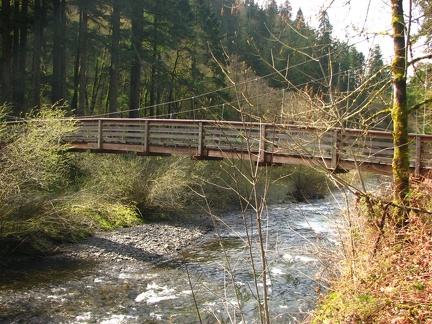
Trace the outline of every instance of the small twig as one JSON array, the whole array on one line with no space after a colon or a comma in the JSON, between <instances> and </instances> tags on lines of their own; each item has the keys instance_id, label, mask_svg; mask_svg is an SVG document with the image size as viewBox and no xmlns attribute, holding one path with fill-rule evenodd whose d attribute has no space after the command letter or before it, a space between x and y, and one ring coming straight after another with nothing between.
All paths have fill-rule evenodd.
<instances>
[{"instance_id":1,"label":"small twig","mask_svg":"<svg viewBox=\"0 0 432 324\"><path fill-rule=\"evenodd\" d=\"M358 192L354 192L355 195L360 198L364 197L376 203L383 203L390 206L394 207L399 208L406 211L411 211L425 214L432 215L432 211L426 209L410 206L398 204L392 201L388 201L377 198L375 198L369 194L357 191Z\"/></svg>"},{"instance_id":2,"label":"small twig","mask_svg":"<svg viewBox=\"0 0 432 324\"><path fill-rule=\"evenodd\" d=\"M192 283L190 275L187 264L186 267L186 273L187 271L188 280L191 290L195 306L199 320L199 321L201 324L203 323L202 320L199 309L195 294Z\"/></svg>"},{"instance_id":3,"label":"small twig","mask_svg":"<svg viewBox=\"0 0 432 324\"><path fill-rule=\"evenodd\" d=\"M372 256L374 257L376 254L381 237L384 235L384 228L386 217L388 214L387 210L390 205L390 203L388 203L383 207L381 219L379 223L378 224L379 233L377 238L375 241Z\"/></svg>"}]
</instances>

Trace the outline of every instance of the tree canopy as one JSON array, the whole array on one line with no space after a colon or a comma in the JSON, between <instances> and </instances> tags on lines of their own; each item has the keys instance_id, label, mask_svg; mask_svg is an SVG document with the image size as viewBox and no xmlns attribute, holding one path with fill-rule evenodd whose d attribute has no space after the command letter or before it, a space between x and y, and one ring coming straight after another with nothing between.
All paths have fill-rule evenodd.
<instances>
[{"instance_id":1,"label":"tree canopy","mask_svg":"<svg viewBox=\"0 0 432 324\"><path fill-rule=\"evenodd\" d=\"M365 76L365 56L354 47L333 37L333 28L326 12L322 12L318 29L309 26L300 8L295 15L289 1L282 2L270 1L263 6L252 0L195 0L169 1L143 0L100 0L91 2L79 0L32 1L24 0L9 1L3 0L1 4L1 102L12 106L13 115L20 116L44 104L65 103L73 115L104 115L109 116L214 117L212 110L195 112L196 107L211 107L231 101L235 95L225 87L231 86L223 70L239 64L238 76L247 70L259 77L263 77L270 88L294 91L303 90L328 98L330 91L346 92L353 89Z\"/></svg>"}]
</instances>

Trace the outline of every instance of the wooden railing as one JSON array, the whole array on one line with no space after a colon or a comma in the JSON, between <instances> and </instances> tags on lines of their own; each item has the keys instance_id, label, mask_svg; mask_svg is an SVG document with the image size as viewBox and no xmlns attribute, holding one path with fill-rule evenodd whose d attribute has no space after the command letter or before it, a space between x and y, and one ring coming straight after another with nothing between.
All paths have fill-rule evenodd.
<instances>
[{"instance_id":1,"label":"wooden railing","mask_svg":"<svg viewBox=\"0 0 432 324\"><path fill-rule=\"evenodd\" d=\"M393 140L390 132L357 130L353 129L326 129L293 125L278 125L263 123L251 123L220 121L198 120L99 118L101 119L77 119L78 130L65 139L71 144L71 150L110 153L135 152L140 155L188 154L197 159L216 159L229 158L254 160L261 164L311 164L337 171L358 169L381 173L390 173L393 154ZM417 176L432 169L432 136L427 135L409 134L410 167Z\"/></svg>"}]
</instances>

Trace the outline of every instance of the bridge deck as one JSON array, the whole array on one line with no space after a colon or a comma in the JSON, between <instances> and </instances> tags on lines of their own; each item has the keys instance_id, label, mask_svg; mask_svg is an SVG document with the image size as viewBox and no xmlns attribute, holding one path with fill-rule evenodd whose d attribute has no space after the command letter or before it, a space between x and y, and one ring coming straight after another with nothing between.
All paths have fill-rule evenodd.
<instances>
[{"instance_id":1,"label":"bridge deck","mask_svg":"<svg viewBox=\"0 0 432 324\"><path fill-rule=\"evenodd\" d=\"M100 118L101 119L77 119L78 130L65 139L72 144L72 151L85 151L111 153L136 152L141 155L155 155L188 154L197 159L221 159L226 158L254 160L261 164L292 164L317 165L336 171L342 170L359 169L379 173L390 173L393 154L393 140L391 132L357 130L351 129L335 129L327 130L319 128L294 125L278 125L263 123L252 123L200 120ZM432 136L428 135L410 134L409 138L410 158L410 167L415 174L419 175L432 169Z\"/></svg>"}]
</instances>

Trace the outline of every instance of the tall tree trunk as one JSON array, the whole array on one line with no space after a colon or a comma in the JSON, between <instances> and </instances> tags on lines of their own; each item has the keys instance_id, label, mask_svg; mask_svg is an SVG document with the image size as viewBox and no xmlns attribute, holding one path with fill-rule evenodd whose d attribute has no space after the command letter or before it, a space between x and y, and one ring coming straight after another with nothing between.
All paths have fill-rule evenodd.
<instances>
[{"instance_id":1,"label":"tall tree trunk","mask_svg":"<svg viewBox=\"0 0 432 324\"><path fill-rule=\"evenodd\" d=\"M392 8L392 23L394 46L394 58L391 66L393 75L394 99L392 110L392 117L394 125L393 133L394 143L393 171L394 183L394 199L396 203L403 204L409 189L409 159L408 136L408 119L407 96L406 59L405 26L403 7L403 0L391 0Z\"/></svg>"},{"instance_id":2,"label":"tall tree trunk","mask_svg":"<svg viewBox=\"0 0 432 324\"><path fill-rule=\"evenodd\" d=\"M79 82L79 75L80 65L79 67L80 61L80 46L78 46L77 49L75 58L74 63L73 86L74 85L73 89L73 93L71 101L71 110L76 113L77 113L78 106L78 102Z\"/></svg>"},{"instance_id":3,"label":"tall tree trunk","mask_svg":"<svg viewBox=\"0 0 432 324\"><path fill-rule=\"evenodd\" d=\"M140 96L141 78L141 59L142 45L143 21L143 6L141 2L134 2L132 10L132 46L133 56L131 65L130 86L130 105L129 118L135 118L139 117Z\"/></svg>"},{"instance_id":4,"label":"tall tree trunk","mask_svg":"<svg viewBox=\"0 0 432 324\"><path fill-rule=\"evenodd\" d=\"M61 81L60 87L62 98L64 103L66 99L67 89L66 81L67 79L67 44L66 46L67 41L66 37L67 33L67 21L66 4L66 0L62 0L61 3L61 47L60 52L61 56L60 65L60 83Z\"/></svg>"},{"instance_id":5,"label":"tall tree trunk","mask_svg":"<svg viewBox=\"0 0 432 324\"><path fill-rule=\"evenodd\" d=\"M53 104L58 103L64 99L62 92L61 85L61 71L60 73L61 65L61 58L62 50L61 52L62 42L62 36L61 27L62 21L61 4L61 0L53 0L53 38L53 56L52 61L53 67L51 84L52 86L52 91L51 100Z\"/></svg>"},{"instance_id":6,"label":"tall tree trunk","mask_svg":"<svg viewBox=\"0 0 432 324\"><path fill-rule=\"evenodd\" d=\"M155 114L156 94L156 86L157 80L156 76L157 72L158 56L158 18L157 14L154 15L153 30L153 44L152 63L150 81L150 109L149 114L152 118Z\"/></svg>"},{"instance_id":7,"label":"tall tree trunk","mask_svg":"<svg viewBox=\"0 0 432 324\"><path fill-rule=\"evenodd\" d=\"M52 92L51 99L52 103L62 105L66 98L66 5L65 0L53 0L54 5L53 29L53 68L51 84L52 86Z\"/></svg>"},{"instance_id":8,"label":"tall tree trunk","mask_svg":"<svg viewBox=\"0 0 432 324\"><path fill-rule=\"evenodd\" d=\"M15 105L15 109L20 112L24 112L28 109L25 105L26 99L26 77L27 47L28 25L28 12L29 0L22 0L21 2L19 34L18 59L18 69L16 77L17 81L17 86L15 90L15 100L14 98Z\"/></svg>"},{"instance_id":9,"label":"tall tree trunk","mask_svg":"<svg viewBox=\"0 0 432 324\"><path fill-rule=\"evenodd\" d=\"M176 52L176 56L172 70L170 76L169 95L168 100L169 104L168 105L168 113L170 119L173 112L174 104L173 106L174 97L174 93L176 86L177 72L177 68L180 58L180 54L181 50L177 49Z\"/></svg>"},{"instance_id":10,"label":"tall tree trunk","mask_svg":"<svg viewBox=\"0 0 432 324\"><path fill-rule=\"evenodd\" d=\"M119 71L118 64L119 60L120 40L121 9L120 0L113 0L112 7L113 10L111 18L112 30L111 57L111 62L109 72L110 79L109 82L109 117L117 117L118 103L118 91L119 93L118 85Z\"/></svg>"},{"instance_id":11,"label":"tall tree trunk","mask_svg":"<svg viewBox=\"0 0 432 324\"><path fill-rule=\"evenodd\" d=\"M20 25L21 21L20 14L20 0L13 0L13 25L12 48L12 75L11 73L12 87L11 89L12 93L12 99L13 111L15 115L20 115L21 111L19 106L18 99L20 95L18 89L23 86L20 85L19 74L19 67L20 33Z\"/></svg>"},{"instance_id":12,"label":"tall tree trunk","mask_svg":"<svg viewBox=\"0 0 432 324\"><path fill-rule=\"evenodd\" d=\"M87 2L83 1L81 4L80 13L79 43L80 51L80 57L79 86L79 100L77 114L79 116L85 116L87 109L87 93L86 89L87 79L87 39L88 17L88 13Z\"/></svg>"},{"instance_id":13,"label":"tall tree trunk","mask_svg":"<svg viewBox=\"0 0 432 324\"><path fill-rule=\"evenodd\" d=\"M32 103L37 112L41 107L41 58L42 48L43 26L43 8L41 0L34 0L34 11L33 48L32 69L33 73L32 78L33 91L32 96Z\"/></svg>"},{"instance_id":14,"label":"tall tree trunk","mask_svg":"<svg viewBox=\"0 0 432 324\"><path fill-rule=\"evenodd\" d=\"M1 72L0 70L1 78L1 87L2 91L0 100L0 104L4 104L10 102L11 80L10 81L11 70L10 70L12 59L12 32L11 11L10 0L2 0L1 21L0 20L2 35L1 58Z\"/></svg>"},{"instance_id":15,"label":"tall tree trunk","mask_svg":"<svg viewBox=\"0 0 432 324\"><path fill-rule=\"evenodd\" d=\"M28 12L29 0L22 0L21 6L20 21L20 33L19 56L19 71L21 72L25 72L26 64L27 39L28 31Z\"/></svg>"},{"instance_id":16,"label":"tall tree trunk","mask_svg":"<svg viewBox=\"0 0 432 324\"><path fill-rule=\"evenodd\" d=\"M14 0L13 3L13 46L12 44L13 59L12 72L14 76L15 76L19 69L19 38L20 28L19 30L20 22L20 1L18 0Z\"/></svg>"},{"instance_id":17,"label":"tall tree trunk","mask_svg":"<svg viewBox=\"0 0 432 324\"><path fill-rule=\"evenodd\" d=\"M95 63L94 72L94 77L91 95L91 98L89 106L89 110L90 114L94 114L97 103L101 90L101 84L104 83L105 79L103 71L105 70L106 55L106 51L104 51L103 55L101 59L102 60L96 59ZM101 67L99 61L101 61L102 62Z\"/></svg>"}]
</instances>

